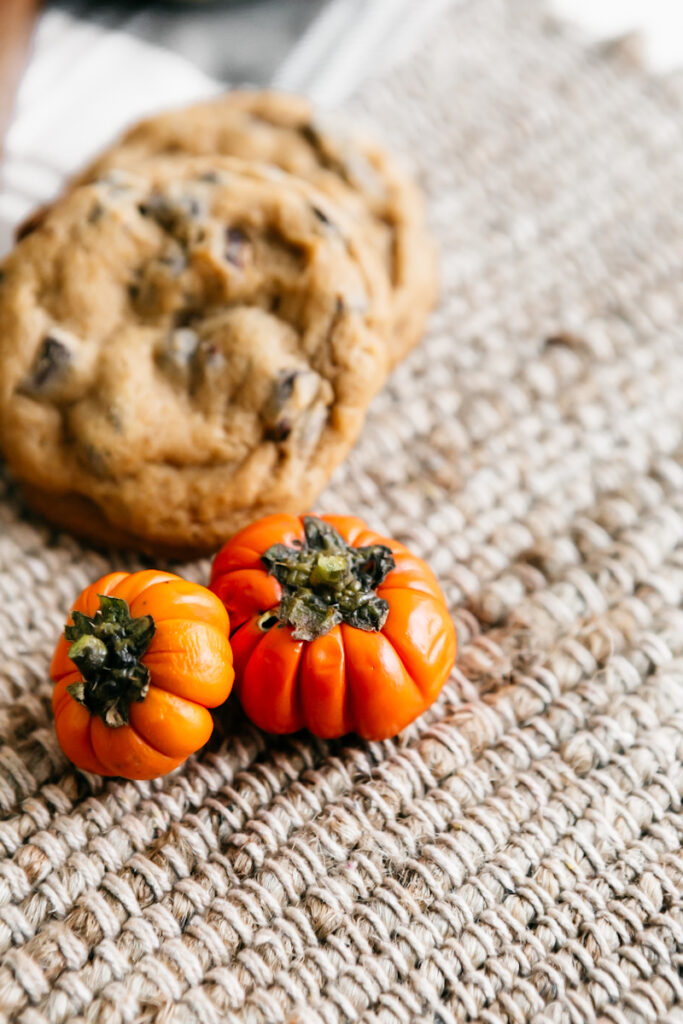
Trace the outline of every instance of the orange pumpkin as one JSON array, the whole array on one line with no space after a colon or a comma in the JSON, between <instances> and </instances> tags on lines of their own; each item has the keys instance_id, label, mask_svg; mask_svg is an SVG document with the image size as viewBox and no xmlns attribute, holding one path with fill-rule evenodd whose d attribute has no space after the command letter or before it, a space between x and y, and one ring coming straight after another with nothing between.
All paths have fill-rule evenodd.
<instances>
[{"instance_id":1,"label":"orange pumpkin","mask_svg":"<svg viewBox=\"0 0 683 1024\"><path fill-rule=\"evenodd\" d=\"M232 643L238 693L246 714L263 730L284 734L306 727L320 737L334 737L353 731L370 740L394 736L432 704L449 675L455 661L456 633L441 590L430 568L401 544L373 533L363 521L354 517L277 515L261 519L236 534L214 558L210 587L226 605L233 626Z\"/></svg>"},{"instance_id":2,"label":"orange pumpkin","mask_svg":"<svg viewBox=\"0 0 683 1024\"><path fill-rule=\"evenodd\" d=\"M52 702L58 740L66 756L80 769L103 775L117 775L132 779L149 779L168 773L209 740L214 725L208 709L226 701L234 679L229 634L229 619L223 604L207 589L166 572L151 570L134 573L116 572L106 575L85 589L73 606L64 634L59 640L50 666L54 687Z\"/></svg>"}]
</instances>

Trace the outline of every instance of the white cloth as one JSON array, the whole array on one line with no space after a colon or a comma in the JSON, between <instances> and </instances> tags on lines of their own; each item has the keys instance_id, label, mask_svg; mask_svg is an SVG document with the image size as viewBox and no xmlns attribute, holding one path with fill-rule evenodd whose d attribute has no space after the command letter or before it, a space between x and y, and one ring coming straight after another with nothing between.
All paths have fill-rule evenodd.
<instances>
[{"instance_id":1,"label":"white cloth","mask_svg":"<svg viewBox=\"0 0 683 1024\"><path fill-rule=\"evenodd\" d=\"M36 34L33 53L19 90L13 123L8 133L0 178L0 254L10 247L14 227L33 207L57 194L67 176L85 162L134 119L158 109L206 97L219 91L221 86L183 58L125 33L74 18L65 12L52 9L41 18Z\"/></svg>"}]
</instances>

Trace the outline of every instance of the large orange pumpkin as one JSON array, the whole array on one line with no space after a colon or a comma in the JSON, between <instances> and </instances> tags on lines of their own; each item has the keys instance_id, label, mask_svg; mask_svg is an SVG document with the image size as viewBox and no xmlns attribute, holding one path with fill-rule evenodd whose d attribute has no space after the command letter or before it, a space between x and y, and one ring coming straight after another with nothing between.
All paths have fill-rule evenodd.
<instances>
[{"instance_id":1,"label":"large orange pumpkin","mask_svg":"<svg viewBox=\"0 0 683 1024\"><path fill-rule=\"evenodd\" d=\"M453 667L456 650L456 633L441 590L430 568L401 544L372 532L362 520L352 517L275 515L261 519L236 534L214 558L210 587L226 605L231 621L237 692L247 715L266 732L287 733L306 727L320 737L334 737L353 731L370 740L391 737L422 713L435 699Z\"/></svg>"},{"instance_id":2,"label":"large orange pumpkin","mask_svg":"<svg viewBox=\"0 0 683 1024\"><path fill-rule=\"evenodd\" d=\"M118 775L132 779L150 779L173 770L208 740L214 724L208 708L222 704L229 696L234 676L229 638L229 618L223 605L208 589L165 572L151 570L130 574L122 572L109 573L85 589L76 601L52 659L51 674L55 684L52 701L58 739L66 756L81 769L103 775Z\"/></svg>"}]
</instances>

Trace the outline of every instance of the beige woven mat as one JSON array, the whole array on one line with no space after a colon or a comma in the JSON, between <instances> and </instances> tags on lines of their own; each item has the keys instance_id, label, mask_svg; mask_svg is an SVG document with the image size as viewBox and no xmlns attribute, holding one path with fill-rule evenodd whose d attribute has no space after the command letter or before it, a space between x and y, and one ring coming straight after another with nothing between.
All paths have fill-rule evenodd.
<instances>
[{"instance_id":1,"label":"beige woven mat","mask_svg":"<svg viewBox=\"0 0 683 1024\"><path fill-rule=\"evenodd\" d=\"M57 750L49 709L48 656L76 590L110 566L138 564L95 554L25 518L10 483L0 504L0 808L0 950L0 1003L9 1021L44 1022L410 1022L683 1022L683 860L680 855L683 724L683 112L674 88L576 40L532 3L475 0L449 13L428 49L356 103L421 164L442 246L443 300L426 343L400 368L372 411L361 443L323 498L324 509L358 512L407 541L431 561L446 586L462 643L459 666L438 704L395 743L319 742L305 736L270 742L237 716L211 749L173 776L152 784L88 779L71 770ZM206 564L184 569L205 579Z\"/></svg>"}]
</instances>

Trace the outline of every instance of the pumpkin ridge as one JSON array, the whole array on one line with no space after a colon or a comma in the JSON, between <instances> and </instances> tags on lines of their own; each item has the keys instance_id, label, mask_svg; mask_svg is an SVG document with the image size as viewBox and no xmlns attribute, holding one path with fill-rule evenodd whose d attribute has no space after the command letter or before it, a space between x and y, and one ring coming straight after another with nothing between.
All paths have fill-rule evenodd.
<instances>
[{"instance_id":1,"label":"pumpkin ridge","mask_svg":"<svg viewBox=\"0 0 683 1024\"><path fill-rule=\"evenodd\" d=\"M97 762L102 768L104 774L111 776L111 770L102 758L99 757L95 751L92 735L92 727L94 719L92 717L88 720L87 727L87 737L90 751L95 762Z\"/></svg>"},{"instance_id":2,"label":"pumpkin ridge","mask_svg":"<svg viewBox=\"0 0 683 1024\"><path fill-rule=\"evenodd\" d=\"M161 750L154 744L137 728L133 724L129 722L129 726L141 742L145 744L155 753L163 757L167 757L173 760L176 759ZM168 692L167 690L162 692Z\"/></svg>"}]
</instances>

